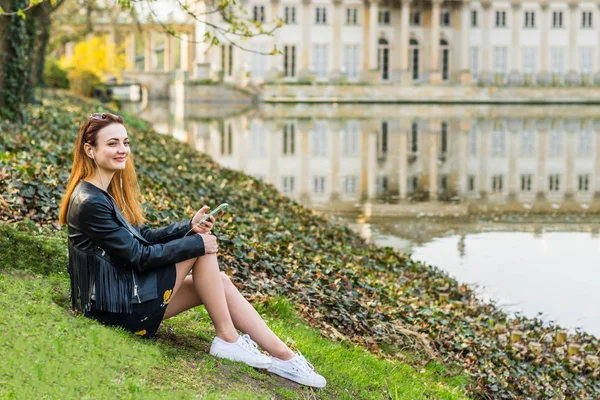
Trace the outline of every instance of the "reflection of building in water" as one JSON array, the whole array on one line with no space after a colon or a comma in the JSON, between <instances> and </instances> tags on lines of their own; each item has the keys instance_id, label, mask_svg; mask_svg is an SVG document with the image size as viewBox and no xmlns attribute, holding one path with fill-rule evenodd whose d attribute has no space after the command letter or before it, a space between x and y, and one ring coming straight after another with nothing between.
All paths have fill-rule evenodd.
<instances>
[{"instance_id":1,"label":"reflection of building in water","mask_svg":"<svg viewBox=\"0 0 600 400\"><path fill-rule=\"evenodd\" d=\"M550 203L571 200L575 202L589 202L600 189L597 179L600 175L600 131L591 119L572 120L564 119L479 119L450 117L438 119L429 118L389 119L263 118L256 114L209 122L191 122L188 130L192 133L195 148L206 152L224 166L240 170L269 182L292 198L316 204L337 200L350 203L366 200L402 201L408 199L485 199L487 203L530 202L545 200Z\"/></svg>"}]
</instances>

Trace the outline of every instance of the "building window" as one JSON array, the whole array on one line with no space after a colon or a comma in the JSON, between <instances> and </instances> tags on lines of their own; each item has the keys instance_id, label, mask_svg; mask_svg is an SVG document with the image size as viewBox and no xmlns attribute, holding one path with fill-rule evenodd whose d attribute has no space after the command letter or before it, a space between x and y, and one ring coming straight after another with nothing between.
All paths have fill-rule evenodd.
<instances>
[{"instance_id":1,"label":"building window","mask_svg":"<svg viewBox=\"0 0 600 400\"><path fill-rule=\"evenodd\" d=\"M283 51L284 49L284 76L290 78L296 77L295 76L296 52L296 46L290 45L285 45Z\"/></svg>"},{"instance_id":2,"label":"building window","mask_svg":"<svg viewBox=\"0 0 600 400\"><path fill-rule=\"evenodd\" d=\"M251 46L253 50L252 54L251 63L251 76L257 78L264 78L266 73L267 68L268 56L264 54L268 53L265 43L256 43Z\"/></svg>"},{"instance_id":3,"label":"building window","mask_svg":"<svg viewBox=\"0 0 600 400\"><path fill-rule=\"evenodd\" d=\"M469 150L471 155L476 156L477 154L477 132L475 124L473 124L469 133Z\"/></svg>"},{"instance_id":4,"label":"building window","mask_svg":"<svg viewBox=\"0 0 600 400\"><path fill-rule=\"evenodd\" d=\"M313 179L313 193L316 194L324 194L325 192L325 176L315 176Z\"/></svg>"},{"instance_id":5,"label":"building window","mask_svg":"<svg viewBox=\"0 0 600 400\"><path fill-rule=\"evenodd\" d=\"M411 10L410 15L410 25L415 26L420 26L421 24L421 15L420 10Z\"/></svg>"},{"instance_id":6,"label":"building window","mask_svg":"<svg viewBox=\"0 0 600 400\"><path fill-rule=\"evenodd\" d=\"M347 194L354 194L356 193L356 189L357 177L355 176L345 176L343 180L344 189L344 193Z\"/></svg>"},{"instance_id":7,"label":"building window","mask_svg":"<svg viewBox=\"0 0 600 400\"><path fill-rule=\"evenodd\" d=\"M552 174L554 175L549 175L549 191L554 192L558 192L560 189L560 176L557 174Z\"/></svg>"},{"instance_id":8,"label":"building window","mask_svg":"<svg viewBox=\"0 0 600 400\"><path fill-rule=\"evenodd\" d=\"M386 193L388 189L388 180L387 176L378 176L376 179L376 192L379 193Z\"/></svg>"},{"instance_id":9,"label":"building window","mask_svg":"<svg viewBox=\"0 0 600 400\"><path fill-rule=\"evenodd\" d=\"M585 129L578 132L578 149L577 154L580 156L592 156L592 133L589 129Z\"/></svg>"},{"instance_id":10,"label":"building window","mask_svg":"<svg viewBox=\"0 0 600 400\"><path fill-rule=\"evenodd\" d=\"M583 11L582 14L582 28L592 28L592 12L590 11Z\"/></svg>"},{"instance_id":11,"label":"building window","mask_svg":"<svg viewBox=\"0 0 600 400\"><path fill-rule=\"evenodd\" d=\"M349 121L346 126L346 129L342 133L342 141L343 146L342 153L344 157L354 157L358 156L359 152L358 148L359 142L359 125L357 121Z\"/></svg>"},{"instance_id":12,"label":"building window","mask_svg":"<svg viewBox=\"0 0 600 400\"><path fill-rule=\"evenodd\" d=\"M552 26L554 28L562 28L563 26L563 12L561 11L553 11L553 15Z\"/></svg>"},{"instance_id":13,"label":"building window","mask_svg":"<svg viewBox=\"0 0 600 400\"><path fill-rule=\"evenodd\" d=\"M356 45L344 45L344 66L346 75L348 79L353 80L357 80L359 76L359 65L360 67L359 58L360 57L359 50L359 45L355 44Z\"/></svg>"},{"instance_id":14,"label":"building window","mask_svg":"<svg viewBox=\"0 0 600 400\"><path fill-rule=\"evenodd\" d=\"M442 192L447 192L448 190L448 175L445 174L440 176L440 188Z\"/></svg>"},{"instance_id":15,"label":"building window","mask_svg":"<svg viewBox=\"0 0 600 400\"><path fill-rule=\"evenodd\" d=\"M418 175L414 175L416 176L409 177L408 186L409 191L414 192L418 191L419 187L419 177Z\"/></svg>"},{"instance_id":16,"label":"building window","mask_svg":"<svg viewBox=\"0 0 600 400\"><path fill-rule=\"evenodd\" d=\"M410 65L409 69L410 69L413 81L417 81L419 78L419 61L420 63L419 57L420 55L419 44L417 40L411 37L410 42Z\"/></svg>"},{"instance_id":17,"label":"building window","mask_svg":"<svg viewBox=\"0 0 600 400\"><path fill-rule=\"evenodd\" d=\"M354 7L348 7L346 11L346 24L349 25L358 25L358 8Z\"/></svg>"},{"instance_id":18,"label":"building window","mask_svg":"<svg viewBox=\"0 0 600 400\"><path fill-rule=\"evenodd\" d=\"M492 192L497 193L498 193L502 192L503 188L503 175L496 175L492 176Z\"/></svg>"},{"instance_id":19,"label":"building window","mask_svg":"<svg viewBox=\"0 0 600 400\"><path fill-rule=\"evenodd\" d=\"M475 189L475 176L473 175L469 175L467 181L467 189L469 192L473 192Z\"/></svg>"},{"instance_id":20,"label":"building window","mask_svg":"<svg viewBox=\"0 0 600 400\"><path fill-rule=\"evenodd\" d=\"M497 74L505 75L507 71L507 51L508 53L507 47L494 47L494 72Z\"/></svg>"},{"instance_id":21,"label":"building window","mask_svg":"<svg viewBox=\"0 0 600 400\"><path fill-rule=\"evenodd\" d=\"M328 55L328 51L327 45L314 45L314 60L313 67L316 78L323 79L327 77Z\"/></svg>"},{"instance_id":22,"label":"building window","mask_svg":"<svg viewBox=\"0 0 600 400\"><path fill-rule=\"evenodd\" d=\"M378 42L377 64L377 68L381 73L381 79L385 81L389 79L389 55L390 51L388 42L385 38L380 38Z\"/></svg>"},{"instance_id":23,"label":"building window","mask_svg":"<svg viewBox=\"0 0 600 400\"><path fill-rule=\"evenodd\" d=\"M326 7L317 7L315 8L316 12L316 16L315 23L318 25L325 25L327 22Z\"/></svg>"},{"instance_id":24,"label":"building window","mask_svg":"<svg viewBox=\"0 0 600 400\"><path fill-rule=\"evenodd\" d=\"M379 25L389 25L390 23L390 10L388 9L380 9L378 15L378 21Z\"/></svg>"},{"instance_id":25,"label":"building window","mask_svg":"<svg viewBox=\"0 0 600 400\"><path fill-rule=\"evenodd\" d=\"M533 131L529 130L525 130L521 132L521 150L520 152L521 156L531 156L534 154L535 142L535 135Z\"/></svg>"},{"instance_id":26,"label":"building window","mask_svg":"<svg viewBox=\"0 0 600 400\"><path fill-rule=\"evenodd\" d=\"M580 63L579 61L581 75L589 75L593 73L593 67L594 47L582 47L579 49L579 53Z\"/></svg>"},{"instance_id":27,"label":"building window","mask_svg":"<svg viewBox=\"0 0 600 400\"><path fill-rule=\"evenodd\" d=\"M535 28L535 12L533 11L525 11L525 28Z\"/></svg>"},{"instance_id":28,"label":"building window","mask_svg":"<svg viewBox=\"0 0 600 400\"><path fill-rule=\"evenodd\" d=\"M471 27L478 27L478 11L476 10L471 10Z\"/></svg>"},{"instance_id":29,"label":"building window","mask_svg":"<svg viewBox=\"0 0 600 400\"><path fill-rule=\"evenodd\" d=\"M506 11L496 11L495 27L503 28L506 27Z\"/></svg>"},{"instance_id":30,"label":"building window","mask_svg":"<svg viewBox=\"0 0 600 400\"><path fill-rule=\"evenodd\" d=\"M441 127L441 136L440 151L443 156L447 155L448 149L448 126L447 122L442 122Z\"/></svg>"},{"instance_id":31,"label":"building window","mask_svg":"<svg viewBox=\"0 0 600 400\"><path fill-rule=\"evenodd\" d=\"M232 144L233 140L232 127L231 123L221 125L220 138L220 154L225 156L226 155L232 155Z\"/></svg>"},{"instance_id":32,"label":"building window","mask_svg":"<svg viewBox=\"0 0 600 400\"><path fill-rule=\"evenodd\" d=\"M450 10L446 9L445 9L441 11L440 16L440 25L444 27L450 27L451 23L451 15Z\"/></svg>"},{"instance_id":33,"label":"building window","mask_svg":"<svg viewBox=\"0 0 600 400\"><path fill-rule=\"evenodd\" d=\"M295 151L295 125L292 123L285 123L283 127L283 155L294 155Z\"/></svg>"},{"instance_id":34,"label":"building window","mask_svg":"<svg viewBox=\"0 0 600 400\"><path fill-rule=\"evenodd\" d=\"M256 5L253 8L253 20L259 22L264 22L265 20L265 7Z\"/></svg>"},{"instance_id":35,"label":"building window","mask_svg":"<svg viewBox=\"0 0 600 400\"><path fill-rule=\"evenodd\" d=\"M284 10L284 17L286 24L296 24L296 7L294 6L286 6Z\"/></svg>"},{"instance_id":36,"label":"building window","mask_svg":"<svg viewBox=\"0 0 600 400\"><path fill-rule=\"evenodd\" d=\"M388 150L388 121L382 121L381 125L381 129L376 138L376 144L377 154L378 158L383 158L387 156Z\"/></svg>"},{"instance_id":37,"label":"building window","mask_svg":"<svg viewBox=\"0 0 600 400\"><path fill-rule=\"evenodd\" d=\"M501 157L505 155L505 138L506 136L504 130L494 131L492 134L492 156Z\"/></svg>"},{"instance_id":38,"label":"building window","mask_svg":"<svg viewBox=\"0 0 600 400\"><path fill-rule=\"evenodd\" d=\"M551 47L550 50L551 72L555 75L563 75L564 69L564 48L560 47Z\"/></svg>"},{"instance_id":39,"label":"building window","mask_svg":"<svg viewBox=\"0 0 600 400\"><path fill-rule=\"evenodd\" d=\"M562 143L563 141L562 132L557 130L552 130L550 133L550 141L549 146L550 144L549 155L552 157L557 157L561 155L562 153Z\"/></svg>"},{"instance_id":40,"label":"building window","mask_svg":"<svg viewBox=\"0 0 600 400\"><path fill-rule=\"evenodd\" d=\"M312 156L323 157L327 156L327 138L326 133L327 127L325 121L316 121L314 127L314 128L311 132L311 142Z\"/></svg>"},{"instance_id":41,"label":"building window","mask_svg":"<svg viewBox=\"0 0 600 400\"><path fill-rule=\"evenodd\" d=\"M233 45L221 45L221 69L226 76L232 76L233 72Z\"/></svg>"},{"instance_id":42,"label":"building window","mask_svg":"<svg viewBox=\"0 0 600 400\"><path fill-rule=\"evenodd\" d=\"M521 175L521 191L524 192L531 192L532 190L532 176L533 175L530 174L526 175Z\"/></svg>"},{"instance_id":43,"label":"building window","mask_svg":"<svg viewBox=\"0 0 600 400\"><path fill-rule=\"evenodd\" d=\"M252 157L257 158L262 158L266 157L266 137L264 127L255 121L252 121L250 129L250 148Z\"/></svg>"},{"instance_id":44,"label":"building window","mask_svg":"<svg viewBox=\"0 0 600 400\"><path fill-rule=\"evenodd\" d=\"M536 72L536 48L532 47L525 47L522 49L523 53L523 73L530 75L534 75Z\"/></svg>"},{"instance_id":45,"label":"building window","mask_svg":"<svg viewBox=\"0 0 600 400\"><path fill-rule=\"evenodd\" d=\"M479 60L479 51L478 47L471 47L470 50L470 69L472 77L473 80L477 80L479 67L478 68Z\"/></svg>"},{"instance_id":46,"label":"building window","mask_svg":"<svg viewBox=\"0 0 600 400\"><path fill-rule=\"evenodd\" d=\"M441 39L443 40L440 40L441 64L442 74L442 80L446 82L449 78L449 47L448 43L445 39Z\"/></svg>"},{"instance_id":47,"label":"building window","mask_svg":"<svg viewBox=\"0 0 600 400\"><path fill-rule=\"evenodd\" d=\"M415 122L413 122L411 128L411 134L410 145L411 153L413 154L417 154L419 150L418 141L418 124Z\"/></svg>"},{"instance_id":48,"label":"building window","mask_svg":"<svg viewBox=\"0 0 600 400\"><path fill-rule=\"evenodd\" d=\"M590 177L588 174L578 175L578 190L581 192L588 192L589 190L589 185Z\"/></svg>"},{"instance_id":49,"label":"building window","mask_svg":"<svg viewBox=\"0 0 600 400\"><path fill-rule=\"evenodd\" d=\"M283 192L286 193L291 194L289 193L294 193L295 189L295 177L293 176L286 176L282 178L283 182Z\"/></svg>"}]
</instances>

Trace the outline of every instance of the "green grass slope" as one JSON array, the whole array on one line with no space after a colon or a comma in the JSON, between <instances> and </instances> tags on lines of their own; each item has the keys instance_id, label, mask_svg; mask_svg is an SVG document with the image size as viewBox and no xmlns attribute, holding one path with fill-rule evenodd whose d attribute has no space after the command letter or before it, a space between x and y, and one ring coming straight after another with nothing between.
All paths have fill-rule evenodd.
<instances>
[{"instance_id":1,"label":"green grass slope","mask_svg":"<svg viewBox=\"0 0 600 400\"><path fill-rule=\"evenodd\" d=\"M523 317L510 318L493 305L480 302L468 287L461 285L437 269L414 261L392 249L368 245L348 229L301 206L278 193L272 186L235 171L221 167L208 157L169 137L157 135L143 122L127 115L126 120L137 164L144 202L150 223L159 224L188 217L203 204L215 205L225 201L232 205L230 214L221 220L214 232L220 236L221 264L248 299L257 301L279 296L287 298L308 322L327 337L351 340L375 353L406 359L418 368L424 364L423 356L430 347L447 366L459 367L470 377L465 386L473 396L500 398L600 398L599 367L593 363L600 349L598 339L584 333L569 335L567 342L581 346L578 354L568 355L566 345L553 340L559 327ZM56 226L57 208L70 168L70 159L78 125L91 112L99 111L99 104L55 92L48 92L42 97L43 105L28 108L29 124L23 125L0 122L0 217L11 222L27 218L42 226ZM512 342L509 337L512 331L522 331L522 339ZM400 350L422 355L415 358Z\"/></svg>"}]
</instances>

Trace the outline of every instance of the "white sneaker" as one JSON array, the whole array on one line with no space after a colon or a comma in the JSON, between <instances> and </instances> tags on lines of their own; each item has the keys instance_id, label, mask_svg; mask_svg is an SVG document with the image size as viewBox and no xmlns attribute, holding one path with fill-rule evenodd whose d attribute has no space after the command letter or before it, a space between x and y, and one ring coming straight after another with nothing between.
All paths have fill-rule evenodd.
<instances>
[{"instance_id":1,"label":"white sneaker","mask_svg":"<svg viewBox=\"0 0 600 400\"><path fill-rule=\"evenodd\" d=\"M296 354L292 359L286 361L273 357L271 366L267 370L280 376L304 385L319 388L324 388L326 385L326 379L314 371L314 367L300 354Z\"/></svg>"},{"instance_id":2,"label":"white sneaker","mask_svg":"<svg viewBox=\"0 0 600 400\"><path fill-rule=\"evenodd\" d=\"M217 337L214 338L210 350L210 354L216 357L227 359L233 361L241 361L252 367L267 369L271 364L271 358L263 354L258 350L257 345L247 334L239 337L237 341L233 343L227 342Z\"/></svg>"}]
</instances>

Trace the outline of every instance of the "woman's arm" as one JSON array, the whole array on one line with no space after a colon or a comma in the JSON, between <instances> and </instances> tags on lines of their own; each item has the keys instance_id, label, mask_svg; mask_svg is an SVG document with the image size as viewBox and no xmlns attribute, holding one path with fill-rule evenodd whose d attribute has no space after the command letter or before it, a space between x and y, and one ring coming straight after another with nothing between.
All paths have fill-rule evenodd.
<instances>
[{"instance_id":1,"label":"woman's arm","mask_svg":"<svg viewBox=\"0 0 600 400\"><path fill-rule=\"evenodd\" d=\"M104 201L98 201L94 199L83 200L80 206L79 215L80 230L95 244L107 252L111 257L125 262L137 271L142 272L166 265L173 264L189 259L204 255L205 251L203 239L200 235L193 235L169 241L168 243L159 243L148 245L142 243L126 228L117 221L112 207L108 204L108 200Z\"/></svg>"},{"instance_id":2,"label":"woman's arm","mask_svg":"<svg viewBox=\"0 0 600 400\"><path fill-rule=\"evenodd\" d=\"M154 243L167 243L172 240L182 238L191 228L191 218L190 220L173 223L165 227L155 228L151 228L145 225L139 226L140 233L147 241Z\"/></svg>"}]
</instances>

